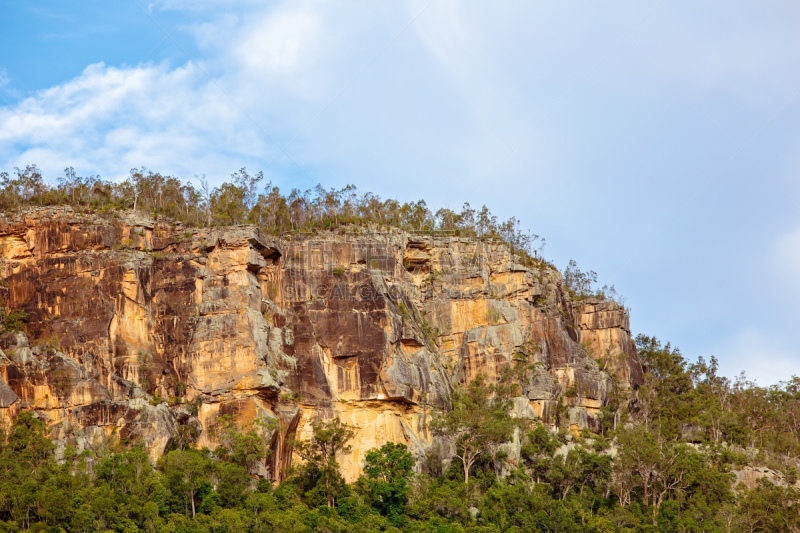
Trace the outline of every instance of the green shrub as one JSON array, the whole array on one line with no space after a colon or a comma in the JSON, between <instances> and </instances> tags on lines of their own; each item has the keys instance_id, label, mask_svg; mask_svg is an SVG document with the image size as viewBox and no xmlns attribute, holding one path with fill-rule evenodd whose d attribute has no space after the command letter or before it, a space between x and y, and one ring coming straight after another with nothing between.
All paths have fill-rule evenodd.
<instances>
[{"instance_id":1,"label":"green shrub","mask_svg":"<svg viewBox=\"0 0 800 533\"><path fill-rule=\"evenodd\" d=\"M0 334L15 332L24 331L25 323L28 317L28 313L23 310L12 310L0 309Z\"/></svg>"}]
</instances>

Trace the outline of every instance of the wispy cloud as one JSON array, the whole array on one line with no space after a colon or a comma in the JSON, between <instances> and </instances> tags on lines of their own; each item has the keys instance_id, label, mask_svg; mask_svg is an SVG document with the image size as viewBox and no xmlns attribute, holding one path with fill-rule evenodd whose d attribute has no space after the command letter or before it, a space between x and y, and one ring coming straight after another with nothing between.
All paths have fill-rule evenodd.
<instances>
[{"instance_id":1,"label":"wispy cloud","mask_svg":"<svg viewBox=\"0 0 800 533\"><path fill-rule=\"evenodd\" d=\"M14 99L19 98L19 92L12 88L10 80L5 69L0 68L0 93L4 93Z\"/></svg>"},{"instance_id":2,"label":"wispy cloud","mask_svg":"<svg viewBox=\"0 0 800 533\"><path fill-rule=\"evenodd\" d=\"M39 16L53 19L60 20L67 22L74 22L74 17L63 13L57 13L53 11L40 6L31 5L29 4L26 8L26 10Z\"/></svg>"},{"instance_id":3,"label":"wispy cloud","mask_svg":"<svg viewBox=\"0 0 800 533\"><path fill-rule=\"evenodd\" d=\"M0 109L0 141L3 145L25 147L16 153L8 153L7 166L18 166L31 163L43 163L52 173L64 166L59 157L51 156L44 163L42 143L30 129L39 134L73 165L86 171L99 171L108 177L122 177L130 167L145 165L187 175L203 171L211 173L231 169L242 160L252 160L255 154L268 154L275 151L252 125L248 125L231 101L215 87L198 68L190 63L173 70L163 63L144 66L138 69L109 67L102 64L88 66L80 77L21 101L14 109Z\"/></svg>"}]
</instances>

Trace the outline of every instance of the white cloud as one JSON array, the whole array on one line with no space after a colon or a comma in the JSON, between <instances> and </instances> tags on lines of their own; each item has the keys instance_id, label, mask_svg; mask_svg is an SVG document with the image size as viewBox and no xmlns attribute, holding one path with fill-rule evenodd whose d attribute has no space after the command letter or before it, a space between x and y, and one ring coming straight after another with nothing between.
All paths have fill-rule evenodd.
<instances>
[{"instance_id":1,"label":"white cloud","mask_svg":"<svg viewBox=\"0 0 800 533\"><path fill-rule=\"evenodd\" d=\"M398 60L389 52L370 64L411 18L410 9L392 7L377 14L369 3L337 10L325 3L288 2L216 16L186 28L198 41L202 53L197 64L190 61L176 67L165 62L128 67L91 64L76 78L39 92L10 107L0 107L0 167L7 168L33 163L43 165L47 175L58 173L68 164L85 173L98 172L108 178L125 176L129 168L142 165L187 177L201 172L220 179L244 164L264 169L280 152L273 139L283 146L307 129L288 152L293 159L301 152L304 166L352 164L355 153L380 167L387 146L398 149L390 157L406 159L401 145L410 141L421 146L424 160L448 160L432 140L442 142L471 135L468 131L446 131L459 121L447 116L449 109L433 109L426 102L414 101L404 85L414 81L401 72L391 72L388 79L376 79L373 74ZM269 169L276 173L306 175L285 154ZM366 99L349 100L368 84L373 84ZM354 106L348 118L342 121L342 105ZM304 188L323 178L318 176L301 184ZM364 130L379 127L379 138ZM425 166L424 161L411 161L412 167ZM463 147L452 146L445 149L463 152ZM395 128L397 122L406 122L405 128ZM48 157L49 147L59 152ZM152 8L176 8L171 4ZM399 97L406 102L386 101ZM359 77L368 64L371 69ZM330 129L339 130L330 138Z\"/></svg>"},{"instance_id":2,"label":"white cloud","mask_svg":"<svg viewBox=\"0 0 800 533\"><path fill-rule=\"evenodd\" d=\"M6 168L33 163L42 165L49 175L59 173L68 163L85 173L102 172L106 178L122 178L131 167L144 165L163 171L180 173L185 177L202 172L229 172L241 160L252 159L254 154L274 154L275 148L242 113L197 67L190 63L174 69L165 64L150 64L135 68L108 67L101 63L89 66L75 79L41 92L18 103L14 109L0 108L0 144ZM58 152L48 157L51 146ZM229 157L218 157L227 152Z\"/></svg>"},{"instance_id":3,"label":"white cloud","mask_svg":"<svg viewBox=\"0 0 800 533\"><path fill-rule=\"evenodd\" d=\"M267 69L278 75L292 73L302 66L306 66L310 63L309 50L316 45L315 41L320 37L321 23L319 14L311 10L304 10L283 8L278 11L262 15L259 20L245 28L243 32L243 39L236 41L231 56L239 60L244 69Z\"/></svg>"}]
</instances>

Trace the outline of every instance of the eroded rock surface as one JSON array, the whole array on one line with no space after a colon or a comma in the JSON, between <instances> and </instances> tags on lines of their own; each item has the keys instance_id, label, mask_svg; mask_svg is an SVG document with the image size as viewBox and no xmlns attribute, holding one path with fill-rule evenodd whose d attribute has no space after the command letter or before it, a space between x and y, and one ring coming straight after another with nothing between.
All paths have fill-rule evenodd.
<instances>
[{"instance_id":1,"label":"eroded rock surface","mask_svg":"<svg viewBox=\"0 0 800 533\"><path fill-rule=\"evenodd\" d=\"M627 312L614 302L592 299L573 302L561 287L561 273L544 263L529 269L504 245L465 238L410 235L398 230L370 231L360 228L282 238L268 237L255 227L186 228L133 213L110 216L77 213L68 208L42 208L7 215L0 223L0 292L4 306L28 312L27 334L7 334L0 339L0 412L6 424L23 409L34 409L50 426L59 446L90 447L108 437L142 441L154 460L174 442L182 426L197 428L197 445L215 447L214 431L221 415L233 416L241 427L269 418L277 422L268 438L273 451L262 473L278 480L292 462L291 439L308 436L312 418L336 416L358 428L351 454L340 459L346 479L357 478L366 451L387 441L405 442L420 460L432 443L426 424L433 411L444 406L453 385L481 374L493 379L515 359L532 365L514 409L550 424L568 424L574 429L599 427L599 413L613 387L638 386L643 373L630 334Z\"/></svg>"}]
</instances>

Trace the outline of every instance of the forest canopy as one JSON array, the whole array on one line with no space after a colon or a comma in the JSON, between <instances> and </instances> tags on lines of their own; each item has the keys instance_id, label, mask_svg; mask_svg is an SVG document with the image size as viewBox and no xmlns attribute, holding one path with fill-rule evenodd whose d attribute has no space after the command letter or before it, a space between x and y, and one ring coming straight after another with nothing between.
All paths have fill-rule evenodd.
<instances>
[{"instance_id":1,"label":"forest canopy","mask_svg":"<svg viewBox=\"0 0 800 533\"><path fill-rule=\"evenodd\" d=\"M555 428L511 416L515 382L492 384L481 378L457 388L452 405L434 416L430 426L435 433L453 438L451 448L434 447L416 461L404 444L390 442L366 452L361 478L347 484L339 472L338 453L348 451L355 429L336 419L314 422L311 438L294 442L302 459L277 486L254 475L254 464L269 458L261 428L236 428L232 421L223 427L216 450L192 448L176 437L161 460L153 465L139 442L111 437L81 452L69 446L57 454L45 423L32 411L22 412L0 437L0 531L153 533L380 532L576 532L598 533L615 532L797 532L800 528L798 476L800 384L799 378L762 388L742 376L732 381L717 374L717 359L687 361L678 350L651 337L638 336L637 345L646 369L644 386L612 401L602 415L620 423L605 424L600 434L572 431L562 417ZM765 474L748 486L737 482L737 475L747 471ZM515 435L519 440L519 461L502 445Z\"/></svg>"}]
</instances>

